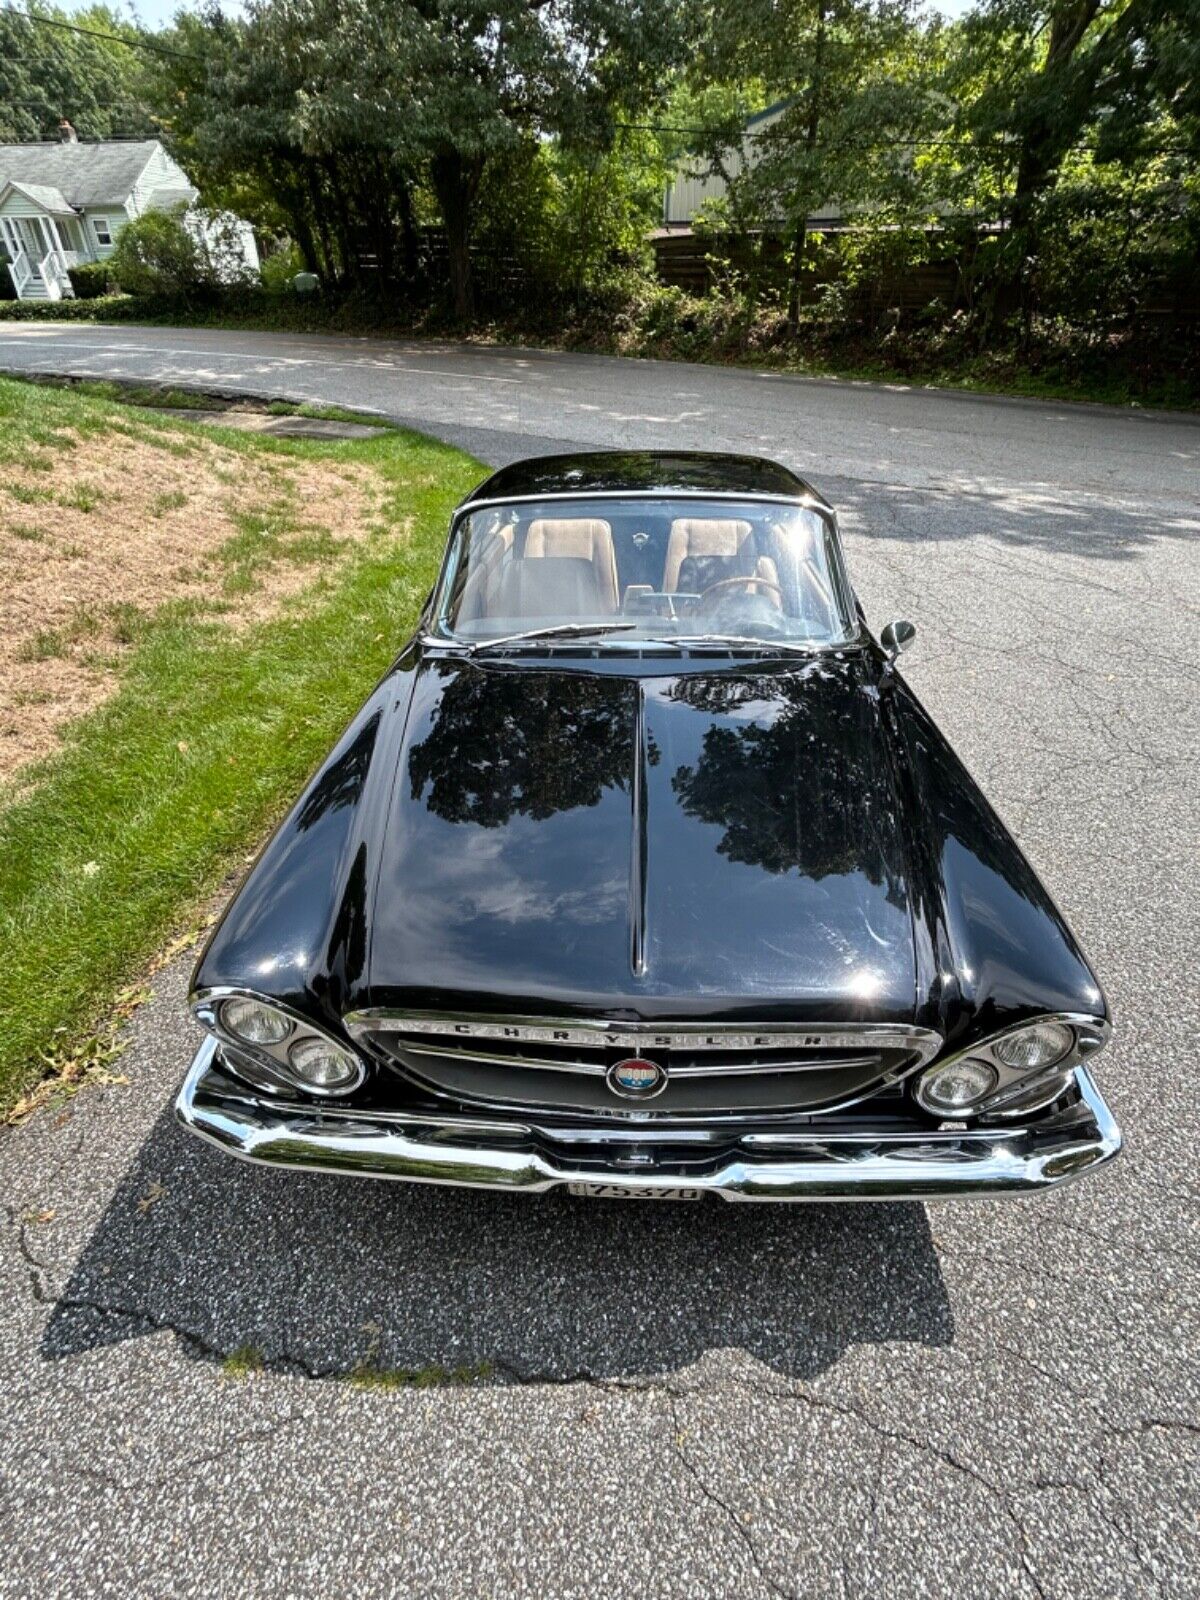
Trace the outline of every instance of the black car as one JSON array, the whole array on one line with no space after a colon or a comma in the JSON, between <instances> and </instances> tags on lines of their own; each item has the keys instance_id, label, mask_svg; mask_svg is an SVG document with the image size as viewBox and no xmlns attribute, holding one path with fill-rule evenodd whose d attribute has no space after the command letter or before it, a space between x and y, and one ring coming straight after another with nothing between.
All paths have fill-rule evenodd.
<instances>
[{"instance_id":1,"label":"black car","mask_svg":"<svg viewBox=\"0 0 1200 1600\"><path fill-rule=\"evenodd\" d=\"M276 1165L489 1187L643 1198L884 1199L1046 1190L1112 1158L1121 1135L1088 1070L1111 1031L1105 998L1075 939L1021 852L895 668L913 627L893 622L875 642L848 581L833 510L814 489L771 461L730 455L599 453L528 460L496 472L456 511L441 575L412 638L254 865L199 959L190 1005L208 1031L177 1102L183 1123L235 1154Z\"/></svg>"}]
</instances>

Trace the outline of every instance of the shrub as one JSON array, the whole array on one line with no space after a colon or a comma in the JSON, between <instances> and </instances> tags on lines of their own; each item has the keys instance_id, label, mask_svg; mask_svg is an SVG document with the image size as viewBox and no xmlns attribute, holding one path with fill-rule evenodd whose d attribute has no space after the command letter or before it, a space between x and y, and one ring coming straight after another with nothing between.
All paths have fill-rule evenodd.
<instances>
[{"instance_id":1,"label":"shrub","mask_svg":"<svg viewBox=\"0 0 1200 1600\"><path fill-rule=\"evenodd\" d=\"M107 260L88 263L80 263L67 271L76 298L87 300L99 298L106 295L109 291L110 268Z\"/></svg>"},{"instance_id":2,"label":"shrub","mask_svg":"<svg viewBox=\"0 0 1200 1600\"><path fill-rule=\"evenodd\" d=\"M109 263L111 275L123 291L132 295L177 297L187 303L201 290L211 285L212 275L206 256L196 238L184 225L178 212L150 211L122 227Z\"/></svg>"},{"instance_id":3,"label":"shrub","mask_svg":"<svg viewBox=\"0 0 1200 1600\"><path fill-rule=\"evenodd\" d=\"M56 301L44 300L13 300L0 303L0 321L51 321L134 320L139 314L144 315L144 303L135 301L126 295L114 294L91 300L64 298Z\"/></svg>"},{"instance_id":4,"label":"shrub","mask_svg":"<svg viewBox=\"0 0 1200 1600\"><path fill-rule=\"evenodd\" d=\"M16 290L8 269L11 258L6 251L0 248L0 301L16 301Z\"/></svg>"},{"instance_id":5,"label":"shrub","mask_svg":"<svg viewBox=\"0 0 1200 1600\"><path fill-rule=\"evenodd\" d=\"M289 241L263 257L261 265L261 275L263 286L269 293L282 294L291 291L294 276L305 269L303 257L297 246Z\"/></svg>"}]
</instances>

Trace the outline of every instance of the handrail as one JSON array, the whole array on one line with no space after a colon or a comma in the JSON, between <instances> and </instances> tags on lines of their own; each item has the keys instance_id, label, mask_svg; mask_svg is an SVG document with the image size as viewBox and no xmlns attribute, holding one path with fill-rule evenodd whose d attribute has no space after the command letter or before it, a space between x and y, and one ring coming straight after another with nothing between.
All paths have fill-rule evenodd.
<instances>
[{"instance_id":1,"label":"handrail","mask_svg":"<svg viewBox=\"0 0 1200 1600\"><path fill-rule=\"evenodd\" d=\"M48 296L52 299L62 298L62 282L65 272L55 250L51 249L41 261L38 268Z\"/></svg>"},{"instance_id":2,"label":"handrail","mask_svg":"<svg viewBox=\"0 0 1200 1600\"><path fill-rule=\"evenodd\" d=\"M9 266L10 273L18 296L32 279L33 270L23 249L19 250L13 257Z\"/></svg>"}]
</instances>

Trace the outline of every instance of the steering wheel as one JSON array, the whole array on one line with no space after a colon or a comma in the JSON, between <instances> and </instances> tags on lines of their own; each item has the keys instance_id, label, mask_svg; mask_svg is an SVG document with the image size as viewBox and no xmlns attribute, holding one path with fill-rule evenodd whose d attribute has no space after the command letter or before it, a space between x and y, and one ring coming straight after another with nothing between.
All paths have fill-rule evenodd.
<instances>
[{"instance_id":1,"label":"steering wheel","mask_svg":"<svg viewBox=\"0 0 1200 1600\"><path fill-rule=\"evenodd\" d=\"M697 606L698 611L705 610L710 597L719 592L735 586L752 587L772 592L782 610L784 597L781 586L772 580L756 575L740 575L721 579L707 587L700 596Z\"/></svg>"}]
</instances>

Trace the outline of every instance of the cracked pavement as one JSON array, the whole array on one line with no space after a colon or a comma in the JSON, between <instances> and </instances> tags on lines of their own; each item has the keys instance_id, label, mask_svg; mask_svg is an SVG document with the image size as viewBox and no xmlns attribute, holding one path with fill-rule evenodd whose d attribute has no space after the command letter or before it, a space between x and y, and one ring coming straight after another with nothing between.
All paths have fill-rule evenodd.
<instances>
[{"instance_id":1,"label":"cracked pavement","mask_svg":"<svg viewBox=\"0 0 1200 1600\"><path fill-rule=\"evenodd\" d=\"M494 464L562 442L761 449L805 471L841 510L853 575L873 625L906 614L921 630L905 670L1071 919L1111 996L1117 1031L1096 1072L1128 1139L1114 1167L1040 1201L845 1207L649 1206L475 1193L266 1172L238 1164L174 1128L169 1108L198 1035L182 1014L187 958L158 973L121 1065L130 1083L89 1091L0 1139L0 1597L295 1595L785 1598L1179 1596L1200 1594L1196 1092L1198 880L1200 421L531 351L173 330L0 325L0 365L145 377L374 408L455 440ZM469 1383L365 1388L346 1380L365 1364L374 1371L468 1369Z\"/></svg>"}]
</instances>

